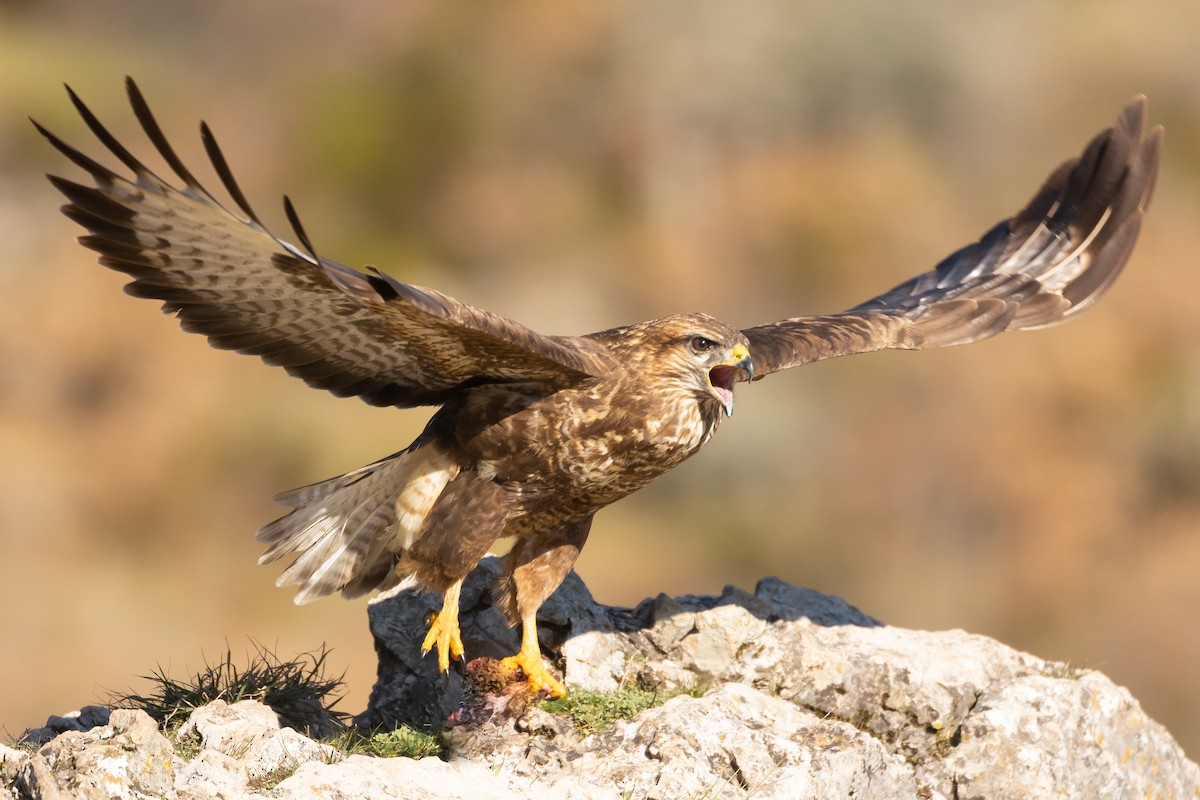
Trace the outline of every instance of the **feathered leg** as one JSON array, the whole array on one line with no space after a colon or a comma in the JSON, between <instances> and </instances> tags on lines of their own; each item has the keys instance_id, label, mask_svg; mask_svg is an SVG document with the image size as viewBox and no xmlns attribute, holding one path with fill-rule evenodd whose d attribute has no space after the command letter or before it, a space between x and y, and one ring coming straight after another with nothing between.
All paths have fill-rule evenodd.
<instances>
[{"instance_id":1,"label":"feathered leg","mask_svg":"<svg viewBox=\"0 0 1200 800\"><path fill-rule=\"evenodd\" d=\"M554 697L564 697L567 689L544 664L538 638L536 618L537 611L547 598L556 590L573 566L590 530L591 517L567 525L551 535L520 537L507 558L508 569L501 580L500 608L510 619L519 618L522 626L522 647L516 655L503 659L501 665L511 670L519 668L535 691L545 690Z\"/></svg>"},{"instance_id":2,"label":"feathered leg","mask_svg":"<svg viewBox=\"0 0 1200 800\"><path fill-rule=\"evenodd\" d=\"M436 647L439 671L447 672L451 658L462 658L464 650L459 624L459 600L463 581L503 531L508 512L501 486L490 481L484 481L469 473L461 473L447 484L426 519L424 529L402 556L396 570L399 575L415 577L422 586L443 592L442 609L432 616L428 633L421 646L423 655Z\"/></svg>"}]
</instances>

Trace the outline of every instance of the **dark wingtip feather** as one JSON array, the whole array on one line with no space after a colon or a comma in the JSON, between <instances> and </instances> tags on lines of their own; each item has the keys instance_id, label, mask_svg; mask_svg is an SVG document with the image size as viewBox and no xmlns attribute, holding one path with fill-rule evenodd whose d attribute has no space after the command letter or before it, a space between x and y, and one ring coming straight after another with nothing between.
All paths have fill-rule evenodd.
<instances>
[{"instance_id":1,"label":"dark wingtip feather","mask_svg":"<svg viewBox=\"0 0 1200 800\"><path fill-rule=\"evenodd\" d=\"M1157 183L1158 169L1165 132L1163 125L1158 125L1151 129L1146 137L1137 166L1149 172L1141 199L1140 207L1143 212L1150 205Z\"/></svg>"},{"instance_id":2,"label":"dark wingtip feather","mask_svg":"<svg viewBox=\"0 0 1200 800\"><path fill-rule=\"evenodd\" d=\"M261 222L253 210L233 175L227 161L207 123L201 121L200 126L201 138L207 154L216 171L222 183L241 211L246 214L249 219L261 226Z\"/></svg>"},{"instance_id":3,"label":"dark wingtip feather","mask_svg":"<svg viewBox=\"0 0 1200 800\"><path fill-rule=\"evenodd\" d=\"M1112 130L1111 138L1119 140L1122 151L1121 163L1115 165L1119 172L1120 187L1108 206L1111 217L1091 251L1093 262L1083 273L1061 290L1063 295L1072 305L1061 317L1074 316L1094 304L1112 285L1123 270L1134 246L1156 182L1163 130L1162 125L1145 132L1146 97L1139 94L1125 106Z\"/></svg>"},{"instance_id":4,"label":"dark wingtip feather","mask_svg":"<svg viewBox=\"0 0 1200 800\"><path fill-rule=\"evenodd\" d=\"M110 184L122 179L118 174L74 148L66 143L35 120L30 117L30 121L38 132L56 149L72 162L89 173L96 179L105 183ZM47 178L54 182L59 179L52 175L47 174Z\"/></svg>"},{"instance_id":5,"label":"dark wingtip feather","mask_svg":"<svg viewBox=\"0 0 1200 800\"><path fill-rule=\"evenodd\" d=\"M1142 138L1148 102L1145 94L1137 94L1126 105L1119 116L1115 127L1127 132L1134 140Z\"/></svg>"},{"instance_id":6,"label":"dark wingtip feather","mask_svg":"<svg viewBox=\"0 0 1200 800\"><path fill-rule=\"evenodd\" d=\"M1062 294L1072 305L1061 315L1062 319L1076 315L1096 303L1116 280L1126 264L1140 231L1142 216L1139 212L1119 222L1116 231L1110 234L1103 248L1094 254L1094 264L1077 278L1062 289Z\"/></svg>"},{"instance_id":7,"label":"dark wingtip feather","mask_svg":"<svg viewBox=\"0 0 1200 800\"><path fill-rule=\"evenodd\" d=\"M178 156L168 141L152 113L144 96L137 85L131 77L126 76L125 83L130 104L138 121L157 150L172 170L186 185L194 190L204 192L203 188Z\"/></svg>"},{"instance_id":8,"label":"dark wingtip feather","mask_svg":"<svg viewBox=\"0 0 1200 800\"><path fill-rule=\"evenodd\" d=\"M85 123L92 132L109 151L138 176L149 176L157 178L152 172L113 136L69 85L64 85L71 101Z\"/></svg>"},{"instance_id":9,"label":"dark wingtip feather","mask_svg":"<svg viewBox=\"0 0 1200 800\"><path fill-rule=\"evenodd\" d=\"M291 226L304 247L312 258L319 263L320 259L317 254L301 222L293 204L289 197L285 194L283 198L283 203L286 216Z\"/></svg>"}]
</instances>

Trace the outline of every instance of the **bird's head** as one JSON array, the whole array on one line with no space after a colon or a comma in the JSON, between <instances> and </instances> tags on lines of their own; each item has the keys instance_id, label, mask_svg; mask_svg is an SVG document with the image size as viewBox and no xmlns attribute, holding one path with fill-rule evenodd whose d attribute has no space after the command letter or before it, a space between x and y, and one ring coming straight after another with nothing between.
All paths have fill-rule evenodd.
<instances>
[{"instance_id":1,"label":"bird's head","mask_svg":"<svg viewBox=\"0 0 1200 800\"><path fill-rule=\"evenodd\" d=\"M699 395L702 402L716 401L728 417L733 414L733 390L735 382L751 380L753 373L753 364L746 337L739 331L706 314L693 313L664 318L648 324L656 328L656 337L662 349L657 356L665 363L659 366Z\"/></svg>"}]
</instances>

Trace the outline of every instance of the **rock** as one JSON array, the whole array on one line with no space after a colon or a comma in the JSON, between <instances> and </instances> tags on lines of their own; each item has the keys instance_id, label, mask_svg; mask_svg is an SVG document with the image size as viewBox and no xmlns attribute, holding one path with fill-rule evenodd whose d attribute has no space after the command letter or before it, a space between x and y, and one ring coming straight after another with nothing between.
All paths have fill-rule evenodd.
<instances>
[{"instance_id":1,"label":"rock","mask_svg":"<svg viewBox=\"0 0 1200 800\"><path fill-rule=\"evenodd\" d=\"M790 703L739 684L728 684L702 698L678 697L639 716L636 722L619 725L613 732L597 736L585 755L573 764L573 771L600 785L615 787L622 796L659 797L707 796L892 798L916 796L915 775L905 760L873 737L844 722L822 720Z\"/></svg>"},{"instance_id":2,"label":"rock","mask_svg":"<svg viewBox=\"0 0 1200 800\"><path fill-rule=\"evenodd\" d=\"M514 796L531 800L620 800L617 793L592 787L583 789L565 784L558 788L536 784L513 786L498 777L481 764L468 762L449 763L433 758L418 760L403 758L379 759L356 755L334 764L310 763L302 765L295 774L278 784L270 793L273 800L369 800L376 798L402 797L406 800L513 800Z\"/></svg>"},{"instance_id":3,"label":"rock","mask_svg":"<svg viewBox=\"0 0 1200 800\"><path fill-rule=\"evenodd\" d=\"M247 777L251 782L262 784L274 782L294 772L301 764L312 761L325 762L336 759L339 755L335 749L318 743L290 728L284 728L269 736L253 742L242 759Z\"/></svg>"},{"instance_id":4,"label":"rock","mask_svg":"<svg viewBox=\"0 0 1200 800\"><path fill-rule=\"evenodd\" d=\"M50 741L60 734L69 731L87 731L99 726L108 725L111 710L103 706L89 705L77 711L69 712L61 716L55 715L50 716L44 727L27 730L19 740L23 743L42 745Z\"/></svg>"},{"instance_id":5,"label":"rock","mask_svg":"<svg viewBox=\"0 0 1200 800\"><path fill-rule=\"evenodd\" d=\"M153 719L140 710L113 710L108 724L85 731L67 731L42 747L22 766L14 784L18 797L79 799L126 797L174 797L174 777L179 761L170 742L159 732Z\"/></svg>"},{"instance_id":6,"label":"rock","mask_svg":"<svg viewBox=\"0 0 1200 800\"><path fill-rule=\"evenodd\" d=\"M198 739L203 753L214 752L231 758L227 759L210 759L187 774L188 780L197 784L195 772L215 770L229 773L227 778L217 777L235 785L248 783L259 785L276 782L295 771L301 764L310 761L328 761L338 756L337 751L289 728L281 728L277 715L271 708L257 701L247 700L231 704L218 700L194 711L176 735L181 741L193 737Z\"/></svg>"},{"instance_id":7,"label":"rock","mask_svg":"<svg viewBox=\"0 0 1200 800\"><path fill-rule=\"evenodd\" d=\"M1071 670L963 631L925 632L889 627L836 598L767 578L752 593L729 586L719 597L655 597L632 609L600 607L573 573L539 613L539 632L572 689L609 690L632 683L670 695L684 688L709 690L703 698L680 696L607 732L581 737L537 718L536 706L511 708L506 694L475 700L457 718L468 722L454 730L457 757L482 762L514 783L566 781L650 797L720 792L714 796L1044 797L1072 786L1063 796L1118 796L1200 797L1200 770L1126 692L1097 672ZM437 598L401 593L371 603L369 614L382 664L364 721L422 723L437 721L440 710L463 703L463 682L456 676L447 683L416 651ZM515 652L519 643L488 604L488 586L499 573L499 563L489 558L468 579L463 589L462 624L467 655L497 658ZM427 701L441 686L447 689L435 704Z\"/></svg>"},{"instance_id":8,"label":"rock","mask_svg":"<svg viewBox=\"0 0 1200 800\"><path fill-rule=\"evenodd\" d=\"M246 768L237 759L216 750L203 750L177 770L175 784L177 800L223 800L243 797L247 795L248 780Z\"/></svg>"},{"instance_id":9,"label":"rock","mask_svg":"<svg viewBox=\"0 0 1200 800\"><path fill-rule=\"evenodd\" d=\"M931 763L931 782L950 783L960 797L1134 797L1197 798L1196 766L1186 761L1162 728L1148 719L1131 695L1098 673L1088 671L1075 678L1034 675L1019 678L984 694L960 730L961 740L942 760Z\"/></svg>"},{"instance_id":10,"label":"rock","mask_svg":"<svg viewBox=\"0 0 1200 800\"><path fill-rule=\"evenodd\" d=\"M177 738L184 740L190 737L198 738L201 748L214 750L228 755L243 756L256 741L272 735L281 730L277 714L269 707L257 701L251 700L240 701L231 705L222 700L215 700L205 706L195 709L177 733Z\"/></svg>"},{"instance_id":11,"label":"rock","mask_svg":"<svg viewBox=\"0 0 1200 800\"><path fill-rule=\"evenodd\" d=\"M6 787L15 780L21 769L30 758L30 754L10 747L0 743L0 787ZM6 797L1 792L0 798Z\"/></svg>"},{"instance_id":12,"label":"rock","mask_svg":"<svg viewBox=\"0 0 1200 800\"><path fill-rule=\"evenodd\" d=\"M364 721L452 721L450 760L348 757L281 725L272 710L255 702L213 703L192 713L178 738L196 756L184 763L141 711L113 711L108 724L85 731L74 729L102 717L97 711L53 718L42 731L66 728L32 755L0 749L1 798L159 797L180 800L365 800L376 797L565 800L700 798L788 800L801 797L923 798L1157 797L1200 798L1200 771L1128 693L1097 672L1070 669L961 631L923 632L889 627L837 599L767 578L752 593L729 587L718 597L655 597L632 609L598 606L574 574L547 603L538 622L544 643L573 689L609 692L632 685L659 693L659 703L625 720L585 726L540 706L540 698L493 661L516 650L517 639L487 602L487 584L499 571L491 559L463 586L462 627L471 665L446 681L417 652L434 599L402 593L370 605L381 670Z\"/></svg>"},{"instance_id":13,"label":"rock","mask_svg":"<svg viewBox=\"0 0 1200 800\"><path fill-rule=\"evenodd\" d=\"M21 766L29 757L29 753L8 746L0 743L0 782L4 782L14 777Z\"/></svg>"}]
</instances>

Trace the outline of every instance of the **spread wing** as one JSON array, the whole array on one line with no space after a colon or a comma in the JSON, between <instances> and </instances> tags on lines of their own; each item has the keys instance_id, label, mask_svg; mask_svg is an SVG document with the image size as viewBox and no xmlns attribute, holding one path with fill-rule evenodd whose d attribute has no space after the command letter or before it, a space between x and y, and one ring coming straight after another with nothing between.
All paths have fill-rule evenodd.
<instances>
[{"instance_id":1,"label":"spread wing","mask_svg":"<svg viewBox=\"0 0 1200 800\"><path fill-rule=\"evenodd\" d=\"M530 381L558 385L611 370L610 358L598 344L578 338L543 336L515 322L468 305L433 290L404 284L376 271L367 275L316 255L289 201L284 206L303 249L277 238L263 226L244 197L206 124L200 127L205 148L237 211L227 208L198 182L167 142L135 83L125 81L133 111L158 152L183 184L179 189L157 176L113 137L68 87L71 100L94 135L133 175L128 178L81 153L35 123L39 131L63 154L90 174L94 188L53 176L49 179L69 199L62 211L90 232L79 241L100 253L100 264L133 276L125 291L133 295L162 301L164 311L178 316L184 329L206 335L213 346L254 355L338 396L358 396L372 405L409 406L440 403L464 386L495 382Z\"/></svg>"},{"instance_id":2,"label":"spread wing","mask_svg":"<svg viewBox=\"0 0 1200 800\"><path fill-rule=\"evenodd\" d=\"M1009 329L1029 329L1057 324L1092 305L1114 281L1127 260L1151 196L1158 164L1162 130L1159 126L1143 136L1145 99L1140 96L1127 105L1113 127L1098 134L1079 157L1062 164L1021 212L991 229L978 241L950 255L933 269L845 312L833 315L793 318L746 329L757 378L780 370L835 356L885 349L925 349L976 342Z\"/></svg>"}]
</instances>

